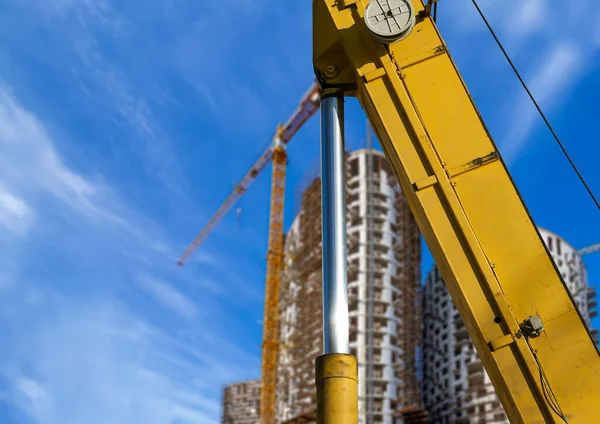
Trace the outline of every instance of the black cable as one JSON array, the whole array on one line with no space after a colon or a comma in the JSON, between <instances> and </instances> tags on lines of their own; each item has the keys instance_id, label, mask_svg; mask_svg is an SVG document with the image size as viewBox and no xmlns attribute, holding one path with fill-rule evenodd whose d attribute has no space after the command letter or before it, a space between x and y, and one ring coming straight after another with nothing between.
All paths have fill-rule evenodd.
<instances>
[{"instance_id":1,"label":"black cable","mask_svg":"<svg viewBox=\"0 0 600 424\"><path fill-rule=\"evenodd\" d=\"M568 424L567 418L565 416L550 386L549 381L544 371L540 360L535 350L528 341L527 337L525 340L528 346L532 353L540 374L540 379L542 384L542 388L543 394L551 409L556 414L562 419L564 423Z\"/></svg>"},{"instance_id":2,"label":"black cable","mask_svg":"<svg viewBox=\"0 0 600 424\"><path fill-rule=\"evenodd\" d=\"M598 208L600 210L600 204L573 161L548 120L535 99L518 71L486 18L479 6L476 0L472 0L473 3L488 29L515 73L524 88L547 126L566 157L590 196Z\"/></svg>"}]
</instances>

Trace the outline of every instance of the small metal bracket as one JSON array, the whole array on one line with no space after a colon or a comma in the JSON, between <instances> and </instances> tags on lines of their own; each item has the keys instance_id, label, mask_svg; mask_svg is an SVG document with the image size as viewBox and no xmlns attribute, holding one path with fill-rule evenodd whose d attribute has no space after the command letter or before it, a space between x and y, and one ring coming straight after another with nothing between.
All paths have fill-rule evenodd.
<instances>
[{"instance_id":1,"label":"small metal bracket","mask_svg":"<svg viewBox=\"0 0 600 424\"><path fill-rule=\"evenodd\" d=\"M435 175L431 175L429 176L423 180L419 181L413 183L413 187L414 187L416 191L419 191L431 186L432 186L438 182L438 181Z\"/></svg>"},{"instance_id":2,"label":"small metal bracket","mask_svg":"<svg viewBox=\"0 0 600 424\"><path fill-rule=\"evenodd\" d=\"M534 338L539 337L541 333L545 331L543 324L541 320L538 316L531 316L526 318L520 326L521 331L526 337L530 338Z\"/></svg>"},{"instance_id":3,"label":"small metal bracket","mask_svg":"<svg viewBox=\"0 0 600 424\"><path fill-rule=\"evenodd\" d=\"M514 341L514 337L510 334L500 337L493 341L489 342L490 349L493 351L496 351L513 343Z\"/></svg>"},{"instance_id":4,"label":"small metal bracket","mask_svg":"<svg viewBox=\"0 0 600 424\"><path fill-rule=\"evenodd\" d=\"M342 5L345 9L346 8L358 2L358 0L341 0Z\"/></svg>"},{"instance_id":5,"label":"small metal bracket","mask_svg":"<svg viewBox=\"0 0 600 424\"><path fill-rule=\"evenodd\" d=\"M431 16L433 3L435 3L439 1L437 0L429 0L425 7L422 11L417 14L417 23L418 23L430 16Z\"/></svg>"},{"instance_id":6,"label":"small metal bracket","mask_svg":"<svg viewBox=\"0 0 600 424\"><path fill-rule=\"evenodd\" d=\"M374 70L367 72L364 76L365 82L370 82L376 79L383 77L386 73L385 69L382 66L381 68L377 68Z\"/></svg>"}]
</instances>

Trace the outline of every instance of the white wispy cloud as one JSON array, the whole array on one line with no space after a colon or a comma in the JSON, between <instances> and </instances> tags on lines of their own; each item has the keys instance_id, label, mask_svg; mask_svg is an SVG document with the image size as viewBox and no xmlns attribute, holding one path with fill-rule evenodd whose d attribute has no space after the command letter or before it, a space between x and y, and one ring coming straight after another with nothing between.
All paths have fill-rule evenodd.
<instances>
[{"instance_id":1,"label":"white wispy cloud","mask_svg":"<svg viewBox=\"0 0 600 424\"><path fill-rule=\"evenodd\" d=\"M55 230L51 248L57 252L65 252L63 244L75 243L79 247L65 263L89 262L91 268L69 283L64 276L44 273L41 280L30 280L22 276L30 258L11 245L3 254L0 281L0 330L5 336L5 349L0 350L0 384L12 388L8 394L0 388L0 400L23 410L37 423L49 424L69 422L102 423L214 423L218 414L218 388L223 383L250 375L255 378L258 365L256 356L245 353L232 341L220 338L196 319L201 313L217 320L214 295L222 293L221 283L207 275L197 281L176 272L174 245L151 220L127 206L120 195L100 176L86 175L59 154L59 143L43 122L43 118L21 104L8 86L0 86L0 170L2 214L9 214L10 218L36 216L31 242L38 245L42 227L48 226ZM115 296L103 301L97 299L94 291L95 257L87 249L101 243L108 244L104 259L114 268L121 268L116 282L100 280L101 285L116 287ZM170 320L169 311L186 318L177 334L166 335L163 329L153 328L149 321ZM190 290L203 291L202 299L189 297L171 282L169 275L174 276ZM202 266L212 267L219 265L214 255L204 252L199 258ZM160 307L137 302L140 291L134 287L142 288ZM69 290L74 282L81 296L73 299L60 293ZM127 283L139 275L138 286L129 287ZM241 365L232 367L227 363L231 357ZM68 233L60 230L65 224L70 226ZM56 219L56 215L66 217L66 223ZM169 265L156 260L167 257ZM128 274L131 269L136 273L132 279ZM35 262L43 262L44 257L36 257ZM233 283L248 285L247 280Z\"/></svg>"},{"instance_id":2,"label":"white wispy cloud","mask_svg":"<svg viewBox=\"0 0 600 424\"><path fill-rule=\"evenodd\" d=\"M166 307L187 318L194 318L197 314L197 310L193 303L185 296L171 285L152 276L148 275L139 276L138 281L143 290L144 290L153 297L156 302Z\"/></svg>"},{"instance_id":3,"label":"white wispy cloud","mask_svg":"<svg viewBox=\"0 0 600 424\"><path fill-rule=\"evenodd\" d=\"M554 47L546 60L536 70L534 74L530 76L532 83L529 88L534 94L538 103L549 109L560 106L561 94L569 90L575 84L583 71L583 59L580 50L571 44L562 44ZM514 115L502 144L502 151L504 159L510 163L522 150L526 146L527 137L540 118L538 112L527 95L521 92L519 97L513 98L516 104L514 108Z\"/></svg>"},{"instance_id":4,"label":"white wispy cloud","mask_svg":"<svg viewBox=\"0 0 600 424\"><path fill-rule=\"evenodd\" d=\"M577 47L571 43L557 44L553 47L545 62L537 69L537 73L532 76L532 89L537 92L539 101L546 103L550 107L555 106L550 102L556 102L558 93L564 90L569 83L574 83L577 79L577 73L581 68L583 59L582 53Z\"/></svg>"},{"instance_id":5,"label":"white wispy cloud","mask_svg":"<svg viewBox=\"0 0 600 424\"><path fill-rule=\"evenodd\" d=\"M273 131L272 110L281 109L280 120L297 104L297 96L286 96L301 78L298 96L310 82L310 43L303 43L303 50L289 49L299 32L286 33L290 15L297 17L308 41L310 6L228 0L215 8L207 3L150 1L125 3L105 0L34 0L16 5L19 24L0 30L0 35L20 41L14 51L0 53L3 63L17 63L15 77L9 68L1 65L6 83L0 85L0 182L12 200L11 218L27 209L31 239L21 243L25 256L13 244L0 261L0 326L5 348L0 349L0 400L24 411L31 418L16 422L53 423L215 423L219 414L220 385L259 375L259 336L253 317L260 314L264 273L259 265L224 260L232 256L200 251L184 272L178 272L174 262L183 247L171 242L167 230L182 234L181 224L172 215L185 201L165 206L181 182L176 143L183 138L194 139L202 150L210 143L220 160L223 146L218 137L207 140L191 120L219 121L210 130L234 133L250 140L254 130L261 139ZM175 115L181 105L168 83L180 91L204 93L208 104L185 104L186 114ZM29 82L42 78L69 100L51 102ZM133 163L140 176L120 183L116 167ZM196 160L194 173L214 170L215 161L189 156L181 162ZM128 190L133 184L150 193L137 207ZM173 191L158 200L154 192L162 189L146 179L149 173ZM237 325L246 326L246 315L253 315L248 326L258 334L236 334ZM275 41L281 48L252 51L253 46ZM196 15L207 21L196 28L187 24ZM80 129L90 121L96 134ZM173 102L174 108L160 108L160 101ZM220 314L220 301L228 306L227 314ZM166 326L178 317L176 329ZM271 25L263 33L260 21ZM125 159L117 164L109 163L117 157Z\"/></svg>"},{"instance_id":6,"label":"white wispy cloud","mask_svg":"<svg viewBox=\"0 0 600 424\"><path fill-rule=\"evenodd\" d=\"M161 96L152 96L157 92L165 93L159 88L155 89L153 79L146 84L146 79L133 78L129 67L137 65L127 60L115 61L106 51L106 42L118 44L131 42L137 28L128 16L120 12L121 3L104 0L33 0L26 6L28 13L25 19L50 32L55 39L51 49L33 50L30 54L49 62L59 56L53 65L66 74L70 74L86 97L86 107L95 106L121 130L123 146L141 157L146 171L172 191L178 192L185 183L171 139L161 123L163 119L153 111L152 102L158 102ZM146 2L144 7L147 11L161 9L160 3ZM20 36L26 39L32 36L25 31Z\"/></svg>"},{"instance_id":7,"label":"white wispy cloud","mask_svg":"<svg viewBox=\"0 0 600 424\"><path fill-rule=\"evenodd\" d=\"M135 240L136 243L152 250L157 254L174 258L176 253L170 243L164 241L149 232L156 232L153 224L143 217L128 208L119 198L112 188L100 182L96 182L67 167L56 151L55 144L46 127L39 118L16 101L8 87L0 85L0 143L3 153L0 157L0 181L8 182L15 188L12 194L0 190L0 197L12 205L11 218L20 217L23 221L23 225L31 220L33 213L30 207L18 196L28 193L44 192L52 195L83 217L114 232L121 237ZM135 255L135 250L129 250L129 254ZM0 216L5 216L9 212L5 212Z\"/></svg>"},{"instance_id":8,"label":"white wispy cloud","mask_svg":"<svg viewBox=\"0 0 600 424\"><path fill-rule=\"evenodd\" d=\"M35 200L41 194L49 194L69 208L69 221L73 221L72 212L94 224L104 234L111 234L112 243L133 261L140 262L151 268L158 265L156 258L171 272L175 269L175 260L184 249L182 245L172 243L152 220L129 208L114 189L103 182L101 176L94 180L68 167L58 153L55 142L40 118L22 105L16 100L8 87L0 85L0 143L3 153L0 157L0 180L15 188L9 192L6 185L0 185L0 225L9 225L12 231L25 230L35 216L34 208L26 200L28 196ZM234 271L221 265L226 259L215 252L202 250L196 253L190 263L197 263L204 272L208 269L219 270L222 280L228 281L229 285L218 282L212 277L205 275L193 282L213 293L222 293L224 286L231 288L236 286L251 299L260 300L262 296ZM179 305L183 314L189 316L194 314L192 307L174 293L165 297L169 287L148 283L147 289L152 288L156 296L175 305ZM46 208L39 212L43 215L59 212L60 208ZM180 274L181 278L186 278L186 274Z\"/></svg>"},{"instance_id":9,"label":"white wispy cloud","mask_svg":"<svg viewBox=\"0 0 600 424\"><path fill-rule=\"evenodd\" d=\"M125 424L140 422L151 424L179 423L217 423L219 399L206 394L206 390L193 384L195 380L206 380L215 383L221 376L215 374L211 364L198 359L192 361L181 356L181 350L173 348L169 338L156 329L150 327L118 303L94 302L87 301L82 304L47 294L44 303L33 306L47 314L43 320L38 314L31 314L33 307L19 304L21 310L12 318L28 325L28 337L8 331L6 342L11 342L0 354L3 365L0 376L12 384L13 390L6 400L26 413L37 423L51 424L66 423L102 424L106 423Z\"/></svg>"},{"instance_id":10,"label":"white wispy cloud","mask_svg":"<svg viewBox=\"0 0 600 424\"><path fill-rule=\"evenodd\" d=\"M157 177L172 190L178 191L183 179L172 146L172 142L159 123L160 119L153 112L143 94L136 92L126 75L115 65L108 60L92 42L84 44L79 39L77 51L82 62L88 70L84 77L79 77L85 80L92 78L95 89L89 93L97 99L96 94L100 91L104 93L104 105L111 105L127 126L131 128L136 138L135 142L128 143L136 150L141 153L147 165L155 172Z\"/></svg>"},{"instance_id":11,"label":"white wispy cloud","mask_svg":"<svg viewBox=\"0 0 600 424\"><path fill-rule=\"evenodd\" d=\"M25 411L41 421L48 411L51 402L51 398L47 390L37 381L28 377L20 376L15 379L14 384L14 388L16 396Z\"/></svg>"},{"instance_id":12,"label":"white wispy cloud","mask_svg":"<svg viewBox=\"0 0 600 424\"><path fill-rule=\"evenodd\" d=\"M516 17L514 20L515 28L520 34L524 34L520 31L535 31L539 29L545 18L546 13L548 13L548 3L544 0L530 0L520 3L517 7Z\"/></svg>"},{"instance_id":13,"label":"white wispy cloud","mask_svg":"<svg viewBox=\"0 0 600 424\"><path fill-rule=\"evenodd\" d=\"M203 113L216 118L220 124L219 130L227 135L236 134L239 128L245 128L245 138L260 136L273 130L273 115L277 112L285 113L290 110L286 105L295 106L295 99L303 93L295 91L299 84L310 85L312 77L309 43L299 43L298 40L310 38L310 27L304 24L310 21L310 5L304 3L294 4L289 2L271 3L228 0L220 2L220 7L215 8L209 3L200 3L195 11L195 25L178 34L173 41L173 69L201 96ZM293 29L285 23L289 16L294 16L297 24ZM291 94L289 99L285 97L286 92ZM236 28L225 32L224 28Z\"/></svg>"},{"instance_id":14,"label":"white wispy cloud","mask_svg":"<svg viewBox=\"0 0 600 424\"><path fill-rule=\"evenodd\" d=\"M0 224L7 230L12 232L21 233L25 232L29 227L34 216L34 213L30 206L22 199L13 194L9 191L0 182Z\"/></svg>"},{"instance_id":15,"label":"white wispy cloud","mask_svg":"<svg viewBox=\"0 0 600 424\"><path fill-rule=\"evenodd\" d=\"M98 208L93 199L97 191L96 186L68 168L63 164L55 152L50 138L45 128L34 115L17 103L6 86L0 86L0 142L3 148L3 154L0 158L1 169L0 174L5 179L9 179L15 184L22 188L29 187L43 188L64 201L74 208L84 213L94 216L104 215L106 212Z\"/></svg>"}]
</instances>

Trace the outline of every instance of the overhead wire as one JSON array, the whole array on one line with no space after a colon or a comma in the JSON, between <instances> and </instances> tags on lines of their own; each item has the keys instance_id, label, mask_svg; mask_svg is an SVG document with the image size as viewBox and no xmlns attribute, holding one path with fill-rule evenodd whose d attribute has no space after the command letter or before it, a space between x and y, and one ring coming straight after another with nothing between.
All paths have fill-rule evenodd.
<instances>
[{"instance_id":1,"label":"overhead wire","mask_svg":"<svg viewBox=\"0 0 600 424\"><path fill-rule=\"evenodd\" d=\"M591 189L576 166L566 149L528 87L487 19L478 4L476 0L471 0L500 49L534 105L559 146L588 193L596 205L600 210L600 204L594 195ZM541 362L536 351L526 338L527 344L532 353L540 374L540 378L542 385L542 390L545 398L553 412L561 418L564 423L568 422L552 389L548 378L545 373Z\"/></svg>"},{"instance_id":2,"label":"overhead wire","mask_svg":"<svg viewBox=\"0 0 600 424\"><path fill-rule=\"evenodd\" d=\"M577 167L544 113L517 69L504 47L479 6L476 0L472 0L473 4L499 47L531 100L550 131L581 182L594 202L598 209L600 209L600 204L590 187Z\"/></svg>"}]
</instances>

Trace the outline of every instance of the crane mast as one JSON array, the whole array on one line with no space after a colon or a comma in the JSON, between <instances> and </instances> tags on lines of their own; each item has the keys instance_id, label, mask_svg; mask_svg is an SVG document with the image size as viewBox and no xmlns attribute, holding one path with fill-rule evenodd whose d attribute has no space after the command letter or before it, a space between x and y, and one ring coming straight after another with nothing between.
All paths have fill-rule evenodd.
<instances>
[{"instance_id":1,"label":"crane mast","mask_svg":"<svg viewBox=\"0 0 600 424\"><path fill-rule=\"evenodd\" d=\"M279 350L278 332L279 328L279 296L280 280L283 263L283 228L286 166L287 162L287 154L284 147L307 121L315 114L319 107L320 100L318 87L314 84L300 102L300 106L288 121L278 130L273 148L272 163L271 197L266 275L261 372L261 397L260 418L261 424L275 424L276 382L276 369Z\"/></svg>"},{"instance_id":2,"label":"crane mast","mask_svg":"<svg viewBox=\"0 0 600 424\"><path fill-rule=\"evenodd\" d=\"M287 155L282 146L277 146L274 150L272 161L271 199L267 258L263 331L261 377L261 396L260 419L262 424L275 424L275 404L276 370L279 347L278 335L279 323L279 297L280 279L283 262L283 228L286 168Z\"/></svg>"},{"instance_id":3,"label":"crane mast","mask_svg":"<svg viewBox=\"0 0 600 424\"><path fill-rule=\"evenodd\" d=\"M430 14L432 2L426 5L420 0L313 0L313 64L322 92L323 109L330 104L343 105L343 96L356 96L365 111L400 184L403 192L511 423L600 423L600 356L594 341L546 248L479 114ZM336 355L326 352L317 362L317 422L329 424L357 423L355 401L345 394L355 391L355 372L347 368L326 368L337 358L354 368L353 361L341 352ZM324 126L322 143L336 143L329 129ZM324 224L334 219L324 215ZM343 286L346 281L332 282Z\"/></svg>"}]
</instances>

